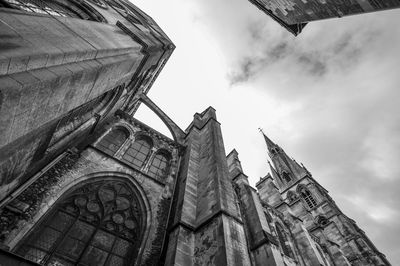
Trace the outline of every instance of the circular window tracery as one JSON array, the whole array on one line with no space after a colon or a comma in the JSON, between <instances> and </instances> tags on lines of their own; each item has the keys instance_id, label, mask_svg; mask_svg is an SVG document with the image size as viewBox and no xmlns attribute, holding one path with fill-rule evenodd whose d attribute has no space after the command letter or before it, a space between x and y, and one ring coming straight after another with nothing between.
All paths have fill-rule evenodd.
<instances>
[{"instance_id":1,"label":"circular window tracery","mask_svg":"<svg viewBox=\"0 0 400 266\"><path fill-rule=\"evenodd\" d=\"M85 265L125 265L135 260L141 241L145 225L145 213L135 193L127 183L120 181L97 181L82 186L74 190L56 205L53 209L27 239L21 247L17 249L17 253L31 260L44 265L70 265L74 264Z\"/></svg>"}]
</instances>

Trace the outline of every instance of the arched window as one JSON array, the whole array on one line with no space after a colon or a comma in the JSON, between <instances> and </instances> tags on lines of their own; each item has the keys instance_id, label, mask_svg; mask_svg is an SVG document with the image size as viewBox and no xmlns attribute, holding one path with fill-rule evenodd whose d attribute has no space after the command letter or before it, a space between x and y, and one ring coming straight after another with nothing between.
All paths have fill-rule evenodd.
<instances>
[{"instance_id":1,"label":"arched window","mask_svg":"<svg viewBox=\"0 0 400 266\"><path fill-rule=\"evenodd\" d=\"M309 208L313 208L318 205L315 199L310 191L304 187L302 189L301 187L300 193L305 202L308 206Z\"/></svg>"},{"instance_id":2,"label":"arched window","mask_svg":"<svg viewBox=\"0 0 400 266\"><path fill-rule=\"evenodd\" d=\"M134 143L132 143L126 152L123 156L122 159L128 163L140 169L148 156L149 155L152 144L151 140L147 137L143 136L138 136Z\"/></svg>"},{"instance_id":3,"label":"arched window","mask_svg":"<svg viewBox=\"0 0 400 266\"><path fill-rule=\"evenodd\" d=\"M283 253L287 256L293 258L293 253L290 247L287 236L286 236L285 232L281 226L281 225L277 223L275 227L276 227L276 229L279 241L282 248Z\"/></svg>"},{"instance_id":4,"label":"arched window","mask_svg":"<svg viewBox=\"0 0 400 266\"><path fill-rule=\"evenodd\" d=\"M285 172L282 172L283 179L287 182L290 182L292 180L290 174L284 171Z\"/></svg>"},{"instance_id":5,"label":"arched window","mask_svg":"<svg viewBox=\"0 0 400 266\"><path fill-rule=\"evenodd\" d=\"M45 265L126 265L136 260L143 235L146 219L143 205L135 190L125 181L116 181L104 180L89 183L72 190L62 199L58 201L52 209L26 239L21 246L17 248L17 253L32 261Z\"/></svg>"},{"instance_id":6,"label":"arched window","mask_svg":"<svg viewBox=\"0 0 400 266\"><path fill-rule=\"evenodd\" d=\"M165 177L168 175L170 156L164 153L157 153L154 157L149 169L148 174L154 177L164 178Z\"/></svg>"},{"instance_id":7,"label":"arched window","mask_svg":"<svg viewBox=\"0 0 400 266\"><path fill-rule=\"evenodd\" d=\"M53 16L70 17L96 21L105 22L105 19L97 12L92 8L81 1L79 2L72 0L0 0L0 6L5 7L17 9L29 12L36 13L45 14Z\"/></svg>"},{"instance_id":8,"label":"arched window","mask_svg":"<svg viewBox=\"0 0 400 266\"><path fill-rule=\"evenodd\" d=\"M101 139L101 140L97 145L98 147L106 153L110 155L114 155L122 145L129 136L129 132L125 129L121 128L117 128L115 129L114 129L109 133Z\"/></svg>"}]
</instances>

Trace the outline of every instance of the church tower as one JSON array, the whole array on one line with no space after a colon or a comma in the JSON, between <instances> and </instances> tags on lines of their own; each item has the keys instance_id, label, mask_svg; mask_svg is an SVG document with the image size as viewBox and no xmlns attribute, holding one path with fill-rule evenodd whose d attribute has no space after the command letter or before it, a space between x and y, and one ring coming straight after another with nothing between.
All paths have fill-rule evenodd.
<instances>
[{"instance_id":1,"label":"church tower","mask_svg":"<svg viewBox=\"0 0 400 266\"><path fill-rule=\"evenodd\" d=\"M357 225L354 221L344 214L329 195L327 190L319 184L305 167L289 157L283 149L269 138L263 132L263 136L267 145L268 153L272 163L268 162L270 167L271 173L257 183L257 187L259 191L261 200L287 215L293 215L301 219L307 229L317 241L325 253L329 254L331 260L337 265L391 265L385 257L373 244L366 235Z\"/></svg>"}]
</instances>

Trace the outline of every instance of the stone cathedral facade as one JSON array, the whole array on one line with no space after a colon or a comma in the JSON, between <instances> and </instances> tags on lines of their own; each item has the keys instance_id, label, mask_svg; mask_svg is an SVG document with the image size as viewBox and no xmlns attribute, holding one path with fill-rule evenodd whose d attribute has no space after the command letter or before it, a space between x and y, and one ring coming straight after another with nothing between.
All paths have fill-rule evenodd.
<instances>
[{"instance_id":1,"label":"stone cathedral facade","mask_svg":"<svg viewBox=\"0 0 400 266\"><path fill-rule=\"evenodd\" d=\"M266 147L272 162L270 172L256 184L257 190L250 186L235 149L226 155L219 121L212 106L194 116L192 123L184 131L146 95L175 48L174 44L154 21L129 1L119 0L0 0L0 265L219 265L302 266L391 265L353 220L345 215L306 168L293 160L276 144L264 135ZM173 138L166 137L133 117L140 104L144 104L160 117L171 132Z\"/></svg>"}]
</instances>

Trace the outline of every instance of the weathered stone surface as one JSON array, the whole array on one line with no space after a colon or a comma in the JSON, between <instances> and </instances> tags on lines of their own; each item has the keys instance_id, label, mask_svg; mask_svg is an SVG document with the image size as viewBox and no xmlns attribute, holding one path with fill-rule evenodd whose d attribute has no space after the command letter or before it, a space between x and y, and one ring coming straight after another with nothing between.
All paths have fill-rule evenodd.
<instances>
[{"instance_id":1,"label":"weathered stone surface","mask_svg":"<svg viewBox=\"0 0 400 266\"><path fill-rule=\"evenodd\" d=\"M327 1L317 0L248 0L258 7L291 32L296 35L299 34L307 22L330 18L334 18L378 11L397 8L400 8L400 2L396 0L383 0L379 1L371 0L350 0L346 1L338 0L331 0Z\"/></svg>"},{"instance_id":2,"label":"weathered stone surface","mask_svg":"<svg viewBox=\"0 0 400 266\"><path fill-rule=\"evenodd\" d=\"M7 252L17 253L45 265L64 251L64 258L77 265L89 253L98 250L91 263L102 258L111 266L124 259L133 265L238 265L302 266L317 265L391 265L355 222L343 214L325 190L304 166L291 159L284 151L265 136L272 163L271 172L256 184L258 191L251 187L243 170L236 149L226 156L220 125L212 106L197 114L185 132L145 95L174 49L174 45L153 20L129 2L108 0L104 1L76 1L99 19L93 21L76 18L51 16L1 7L0 12L0 148L0 249L9 250L0 254L1 263L34 265ZM141 103L146 103L166 124L175 139L168 138L132 117ZM63 211L78 221L97 228L86 241L73 233L72 227L63 231L52 224L57 211ZM281 1L274 9L276 16L285 11L290 18L295 1ZM75 239L74 251L83 256L74 257L63 248L66 240ZM131 249L121 246L121 238L131 244ZM100 190L98 184L106 184L114 189ZM122 232L128 228L135 229L134 236ZM328 13L333 4L321 3ZM103 213L101 221L94 218L93 213ZM108 236L99 241L98 231ZM313 1L300 4L307 9ZM87 202L80 205L77 195ZM130 254L123 255L124 250L131 250ZM119 239L111 245L109 239ZM101 205L93 204L99 198ZM124 185L131 190L127 194Z\"/></svg>"},{"instance_id":3,"label":"weathered stone surface","mask_svg":"<svg viewBox=\"0 0 400 266\"><path fill-rule=\"evenodd\" d=\"M146 93L173 50L174 46L154 21L145 19L142 24L151 23L151 30L137 27L126 17L126 12L117 12L112 8L98 10L110 23L102 23L74 18L53 16L38 14L7 8L1 8L0 13L0 96L0 169L1 174L0 189L0 199L5 197L46 164L65 149L66 145L58 145L58 148L53 147L50 153L43 154L52 138L50 134L59 134L55 129L61 120L77 111L89 102L119 87L126 87L107 107L121 106L128 94L134 94L136 90L133 86L141 87ZM81 114L86 120L79 123L71 124L72 131L80 132L83 137L91 128L90 124L85 128L79 127L93 118L98 123L105 119L102 115L96 120L95 114L88 118L86 113ZM77 134L66 134L62 142L72 145L76 144ZM146 78L146 82L131 82L141 75ZM129 28L130 34L125 33L116 22ZM126 2L126 8L133 11L137 8ZM141 19L147 18L147 14L141 13ZM36 158L32 162L34 154Z\"/></svg>"}]
</instances>

